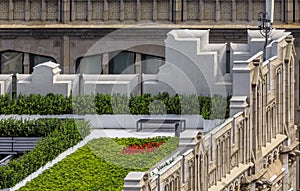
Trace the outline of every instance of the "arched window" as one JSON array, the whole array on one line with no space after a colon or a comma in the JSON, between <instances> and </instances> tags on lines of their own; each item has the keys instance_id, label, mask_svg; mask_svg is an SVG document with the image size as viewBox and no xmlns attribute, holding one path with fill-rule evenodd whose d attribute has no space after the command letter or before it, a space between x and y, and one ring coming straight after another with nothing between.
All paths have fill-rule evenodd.
<instances>
[{"instance_id":1,"label":"arched window","mask_svg":"<svg viewBox=\"0 0 300 191\"><path fill-rule=\"evenodd\" d=\"M76 73L85 74L101 74L102 72L102 55L100 54L96 55L88 56L78 58L76 62Z\"/></svg>"},{"instance_id":2,"label":"arched window","mask_svg":"<svg viewBox=\"0 0 300 191\"><path fill-rule=\"evenodd\" d=\"M159 67L163 65L165 62L164 58L159 57L150 55L143 54L141 55L142 63L142 73L147 74L157 74L159 71Z\"/></svg>"},{"instance_id":3,"label":"arched window","mask_svg":"<svg viewBox=\"0 0 300 191\"><path fill-rule=\"evenodd\" d=\"M39 64L46 62L51 61L55 63L57 63L55 59L51 57L47 56L40 55L34 54L29 54L30 64L30 73L34 72L33 71L33 67Z\"/></svg>"},{"instance_id":4,"label":"arched window","mask_svg":"<svg viewBox=\"0 0 300 191\"><path fill-rule=\"evenodd\" d=\"M24 53L15 51L9 50L7 51L0 52L0 61L1 65L0 70L0 74L5 74L20 73L22 74L24 70L23 65L23 57Z\"/></svg>"},{"instance_id":5,"label":"arched window","mask_svg":"<svg viewBox=\"0 0 300 191\"><path fill-rule=\"evenodd\" d=\"M135 53L133 52L126 51L122 51L120 52L113 52L109 54L110 59L109 64L109 73L112 74L135 74Z\"/></svg>"}]
</instances>

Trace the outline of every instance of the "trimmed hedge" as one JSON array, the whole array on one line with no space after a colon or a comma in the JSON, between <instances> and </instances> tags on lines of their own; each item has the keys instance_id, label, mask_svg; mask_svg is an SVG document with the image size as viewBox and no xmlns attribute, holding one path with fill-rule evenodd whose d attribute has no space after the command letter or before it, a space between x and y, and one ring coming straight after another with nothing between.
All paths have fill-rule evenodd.
<instances>
[{"instance_id":1,"label":"trimmed hedge","mask_svg":"<svg viewBox=\"0 0 300 191\"><path fill-rule=\"evenodd\" d=\"M44 137L51 133L56 128L63 122L62 120L55 118L50 118L48 119L42 118L35 120L23 119L19 119L9 118L7 119L1 119L0 122L0 136L3 137Z\"/></svg>"},{"instance_id":2,"label":"trimmed hedge","mask_svg":"<svg viewBox=\"0 0 300 191\"><path fill-rule=\"evenodd\" d=\"M54 159L61 153L67 149L75 145L85 137L89 134L90 128L86 121L77 121L73 119L67 119L61 122L55 121L58 119L48 119L44 121L40 119L32 123L40 124L49 122L49 124L53 124L52 132L47 132L49 131L44 129L45 126L37 126L43 128L35 132L37 132L30 135L37 136L40 132L44 132L40 134L48 135L45 137L40 139L38 143L33 150L25 154L16 160L10 161L8 165L4 166L0 166L0 189L12 187L19 182L37 170L48 162ZM26 130L32 128L27 126L30 122L27 121L21 129L25 129ZM6 129L4 132L11 133L11 129ZM19 121L15 123L18 123L21 127L21 123ZM12 123L10 118L8 123Z\"/></svg>"},{"instance_id":3,"label":"trimmed hedge","mask_svg":"<svg viewBox=\"0 0 300 191\"><path fill-rule=\"evenodd\" d=\"M149 94L145 94L141 96L137 96L133 95L129 98L123 95L115 94L117 95L104 95L102 94L78 96L72 99L72 96L66 97L61 95L51 94L44 96L33 94L27 97L20 95L16 98L10 98L6 95L0 97L0 114L57 114L55 115L64 114L106 114L131 114L135 115L142 114L178 114L176 115L185 114L200 114L206 119L217 119L215 118L223 119L229 117L229 105L230 95L225 98L219 95L213 95L212 97L192 95L177 95L170 97L168 93L159 93L158 95L152 96Z\"/></svg>"},{"instance_id":4,"label":"trimmed hedge","mask_svg":"<svg viewBox=\"0 0 300 191\"><path fill-rule=\"evenodd\" d=\"M62 190L73 190L84 191L88 190L115 191L120 191L123 189L124 179L130 171L146 171L166 157L178 147L179 138L173 137L160 137L156 138L149 138L145 139L129 138L114 139L108 138L101 138L90 141L87 145L79 149L74 153L70 155L36 178L26 184L20 191L43 190L51 190L55 191ZM155 141L166 141L157 150L147 153L127 154L123 155L122 151L127 145L131 145L137 143L152 142Z\"/></svg>"}]
</instances>

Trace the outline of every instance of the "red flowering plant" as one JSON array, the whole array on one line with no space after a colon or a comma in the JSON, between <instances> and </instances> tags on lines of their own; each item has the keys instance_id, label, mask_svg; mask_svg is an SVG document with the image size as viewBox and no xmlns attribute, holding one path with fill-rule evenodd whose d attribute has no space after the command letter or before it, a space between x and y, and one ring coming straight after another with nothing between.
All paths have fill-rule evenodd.
<instances>
[{"instance_id":1,"label":"red flowering plant","mask_svg":"<svg viewBox=\"0 0 300 191\"><path fill-rule=\"evenodd\" d=\"M158 141L153 141L155 142L146 142L138 144L134 144L124 147L126 148L122 150L122 154L130 154L143 153L147 153L152 152L158 149L158 147L165 143L162 141L156 142Z\"/></svg>"}]
</instances>

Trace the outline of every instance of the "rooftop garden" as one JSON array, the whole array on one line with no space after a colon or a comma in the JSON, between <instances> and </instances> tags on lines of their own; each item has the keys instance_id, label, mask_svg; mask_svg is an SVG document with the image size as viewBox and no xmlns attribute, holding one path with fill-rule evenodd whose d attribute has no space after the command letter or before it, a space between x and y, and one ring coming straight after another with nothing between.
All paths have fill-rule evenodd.
<instances>
[{"instance_id":1,"label":"rooftop garden","mask_svg":"<svg viewBox=\"0 0 300 191\"><path fill-rule=\"evenodd\" d=\"M86 145L64 159L37 177L20 189L21 191L38 190L77 190L81 191L90 190L113 191L120 191L123 189L124 179L130 171L146 171L166 157L177 148L179 140L174 137L158 137L156 138L148 138L144 139L130 138L103 138L92 140Z\"/></svg>"},{"instance_id":2,"label":"rooftop garden","mask_svg":"<svg viewBox=\"0 0 300 191\"><path fill-rule=\"evenodd\" d=\"M133 95L129 97L121 95L105 95L101 94L78 96L72 99L72 96L66 97L65 96L51 93L45 96L34 94L27 96L20 95L11 99L8 95L0 96L0 114L37 114L44 115L77 114L130 114L134 115L145 114L174 114L181 115L185 114L188 115L199 114L206 119L223 119L229 117L229 105L230 95L225 98L219 95L213 95L213 97L192 95L187 96L185 95L177 95L171 96L167 93L163 93L153 96L149 94L145 94L138 96Z\"/></svg>"}]
</instances>

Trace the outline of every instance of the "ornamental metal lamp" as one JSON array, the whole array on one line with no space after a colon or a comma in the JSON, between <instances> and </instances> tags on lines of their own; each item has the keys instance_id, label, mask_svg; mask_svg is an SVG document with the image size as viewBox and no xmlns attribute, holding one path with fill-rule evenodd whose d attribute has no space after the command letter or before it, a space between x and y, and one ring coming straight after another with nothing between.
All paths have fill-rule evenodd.
<instances>
[{"instance_id":1,"label":"ornamental metal lamp","mask_svg":"<svg viewBox=\"0 0 300 191\"><path fill-rule=\"evenodd\" d=\"M267 60L266 59L266 49L268 42L268 38L271 33L271 22L267 12L260 12L258 15L258 27L261 34L265 39L265 41L263 53L263 61Z\"/></svg>"}]
</instances>

